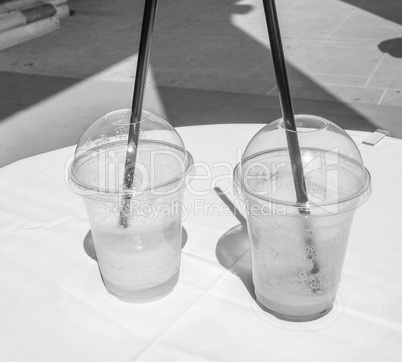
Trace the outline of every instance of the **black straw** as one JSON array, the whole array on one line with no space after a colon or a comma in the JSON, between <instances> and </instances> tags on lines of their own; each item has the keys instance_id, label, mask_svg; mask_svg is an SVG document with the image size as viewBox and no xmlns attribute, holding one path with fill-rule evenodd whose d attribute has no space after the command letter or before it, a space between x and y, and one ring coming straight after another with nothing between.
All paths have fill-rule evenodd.
<instances>
[{"instance_id":1,"label":"black straw","mask_svg":"<svg viewBox=\"0 0 402 362\"><path fill-rule=\"evenodd\" d=\"M303 167L294 114L286 68L286 64L283 49L279 25L276 8L274 0L263 0L265 14L268 30L273 61L280 100L283 119L286 131L286 135L292 169L297 202L300 204L305 204L305 207L299 209L299 213L305 215L309 215L310 211L308 207L308 199L306 185L303 171ZM306 245L309 249L308 254L309 259L313 262L313 266L311 270L311 274L318 274L319 268L313 241L310 237L306 239ZM312 291L318 292L320 288L315 284Z\"/></svg>"},{"instance_id":2,"label":"black straw","mask_svg":"<svg viewBox=\"0 0 402 362\"><path fill-rule=\"evenodd\" d=\"M125 164L123 189L130 190L133 186L138 148L140 129L140 123L141 119L145 85L146 83L151 45L154 26L156 14L157 0L146 0L144 10L137 65L134 89L129 128ZM127 193L122 198L122 203L120 211L120 215L119 224L124 228L128 228L128 219L130 211L130 205L131 195Z\"/></svg>"}]
</instances>

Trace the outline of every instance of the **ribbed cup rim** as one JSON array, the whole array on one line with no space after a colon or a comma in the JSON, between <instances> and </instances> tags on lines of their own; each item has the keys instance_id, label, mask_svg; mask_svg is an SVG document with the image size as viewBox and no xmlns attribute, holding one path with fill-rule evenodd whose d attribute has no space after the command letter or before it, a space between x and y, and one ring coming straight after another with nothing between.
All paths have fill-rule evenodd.
<instances>
[{"instance_id":1,"label":"ribbed cup rim","mask_svg":"<svg viewBox=\"0 0 402 362\"><path fill-rule=\"evenodd\" d=\"M180 180L184 180L182 187L184 187L189 181L185 182L185 178L189 175L191 176L191 171L194 161L192 156L189 151L185 151L186 156L185 158L186 166L184 171L172 179L157 185L153 186L148 186L143 189L125 189L111 190L101 189L91 186L85 184L78 180L75 174L74 167L74 161L70 163L69 170L69 182L71 185L74 192L80 195L92 195L94 196L98 194L104 195L108 194L111 195L124 193L130 195L136 195L149 192L152 190L156 193L161 189L173 185ZM77 191L81 189L81 192Z\"/></svg>"},{"instance_id":2,"label":"ribbed cup rim","mask_svg":"<svg viewBox=\"0 0 402 362\"><path fill-rule=\"evenodd\" d=\"M240 193L238 189L240 185L241 192L249 196L255 197L255 198L287 207L291 207L303 210L314 207L322 208L329 207L336 205L341 205L357 199L362 198L354 207L357 207L364 203L369 197L371 193L371 177L370 173L367 168L364 167L364 183L362 188L358 191L353 194L346 197L340 199L335 202L334 201L322 202L312 202L304 203L284 201L270 197L266 197L257 194L246 188L243 183L241 177L241 163L238 163L235 168L233 172L234 188L235 192L240 199L244 201L243 195Z\"/></svg>"}]
</instances>

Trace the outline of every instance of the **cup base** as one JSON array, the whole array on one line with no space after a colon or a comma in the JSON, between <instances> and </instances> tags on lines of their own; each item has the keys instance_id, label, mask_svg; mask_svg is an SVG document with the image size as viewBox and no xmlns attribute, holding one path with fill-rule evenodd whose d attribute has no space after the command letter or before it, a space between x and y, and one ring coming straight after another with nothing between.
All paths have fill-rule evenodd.
<instances>
[{"instance_id":1,"label":"cup base","mask_svg":"<svg viewBox=\"0 0 402 362\"><path fill-rule=\"evenodd\" d=\"M129 303L145 303L155 301L164 297L172 292L178 280L179 273L176 273L175 275L165 282L161 284L151 288L136 290L129 290L118 287L115 285L108 282L107 280L103 279L104 284L108 293L112 295L121 301Z\"/></svg>"},{"instance_id":2,"label":"cup base","mask_svg":"<svg viewBox=\"0 0 402 362\"><path fill-rule=\"evenodd\" d=\"M287 321L298 322L306 322L316 320L321 318L328 314L332 310L333 306L333 301L326 302L321 304L317 306L307 307L290 307L282 305L275 309L279 309L282 311L287 308L291 308L293 313L291 314L286 314L270 308L265 305L267 304L274 307L277 303L267 300L266 300L265 304L260 299L267 299L262 296L261 297L257 291L256 293L257 297L256 301L260 308L266 312L267 312L279 319ZM310 311L307 310L310 309Z\"/></svg>"}]
</instances>

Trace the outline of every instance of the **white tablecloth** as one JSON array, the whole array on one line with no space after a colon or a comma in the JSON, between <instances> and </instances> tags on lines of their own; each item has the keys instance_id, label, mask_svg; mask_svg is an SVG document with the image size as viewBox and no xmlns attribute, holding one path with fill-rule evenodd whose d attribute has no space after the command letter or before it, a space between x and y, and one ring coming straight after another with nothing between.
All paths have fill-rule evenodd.
<instances>
[{"instance_id":1,"label":"white tablecloth","mask_svg":"<svg viewBox=\"0 0 402 362\"><path fill-rule=\"evenodd\" d=\"M185 204L188 213L183 222L186 237L179 281L173 292L161 300L145 304L122 303L107 293L102 283L97 264L92 254L88 223L82 200L68 189L65 183L65 165L75 149L70 147L22 160L0 169L0 361L310 361L400 361L402 357L402 224L401 217L402 191L402 140L386 138L374 147L361 144L367 133L351 132L362 153L366 166L372 174L373 194L369 201L357 210L348 248L341 284L333 310L321 320L304 323L292 323L279 320L259 308L253 298L250 264L246 233L226 205L211 189L219 186L234 203L235 198L230 188L231 173L245 146L262 125L217 125L179 128L179 132L198 165L198 177L190 185L199 195L186 191ZM211 168L212 174L208 175L204 164Z\"/></svg>"}]
</instances>

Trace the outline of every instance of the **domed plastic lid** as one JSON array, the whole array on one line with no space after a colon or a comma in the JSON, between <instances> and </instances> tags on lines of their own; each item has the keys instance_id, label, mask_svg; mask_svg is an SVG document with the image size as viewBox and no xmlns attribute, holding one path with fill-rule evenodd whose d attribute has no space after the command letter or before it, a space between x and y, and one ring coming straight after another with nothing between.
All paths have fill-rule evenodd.
<instances>
[{"instance_id":1,"label":"domed plastic lid","mask_svg":"<svg viewBox=\"0 0 402 362\"><path fill-rule=\"evenodd\" d=\"M243 199L248 197L282 204L298 208L313 207L318 207L333 211L346 210L358 206L367 199L371 191L371 181L369 172L364 166L362 158L358 148L349 135L337 125L323 118L309 115L296 115L295 119L309 203L308 205L297 202L293 179L292 168L287 143L286 132L294 132L285 130L283 119L276 120L263 128L251 139L243 155L241 163L236 167L234 174L234 188L237 195Z\"/></svg>"},{"instance_id":2,"label":"domed plastic lid","mask_svg":"<svg viewBox=\"0 0 402 362\"><path fill-rule=\"evenodd\" d=\"M70 185L75 192L85 196L117 193L121 192L137 194L153 191L157 194L169 193L185 185L187 181L187 176L193 164L193 160L191 154L187 152L180 136L174 128L164 119L148 111L143 111L140 123L140 130L133 186L130 190L124 189L124 175L131 110L123 109L111 112L101 117L88 128L81 138L77 146L72 164L70 165L69 174Z\"/></svg>"}]
</instances>

